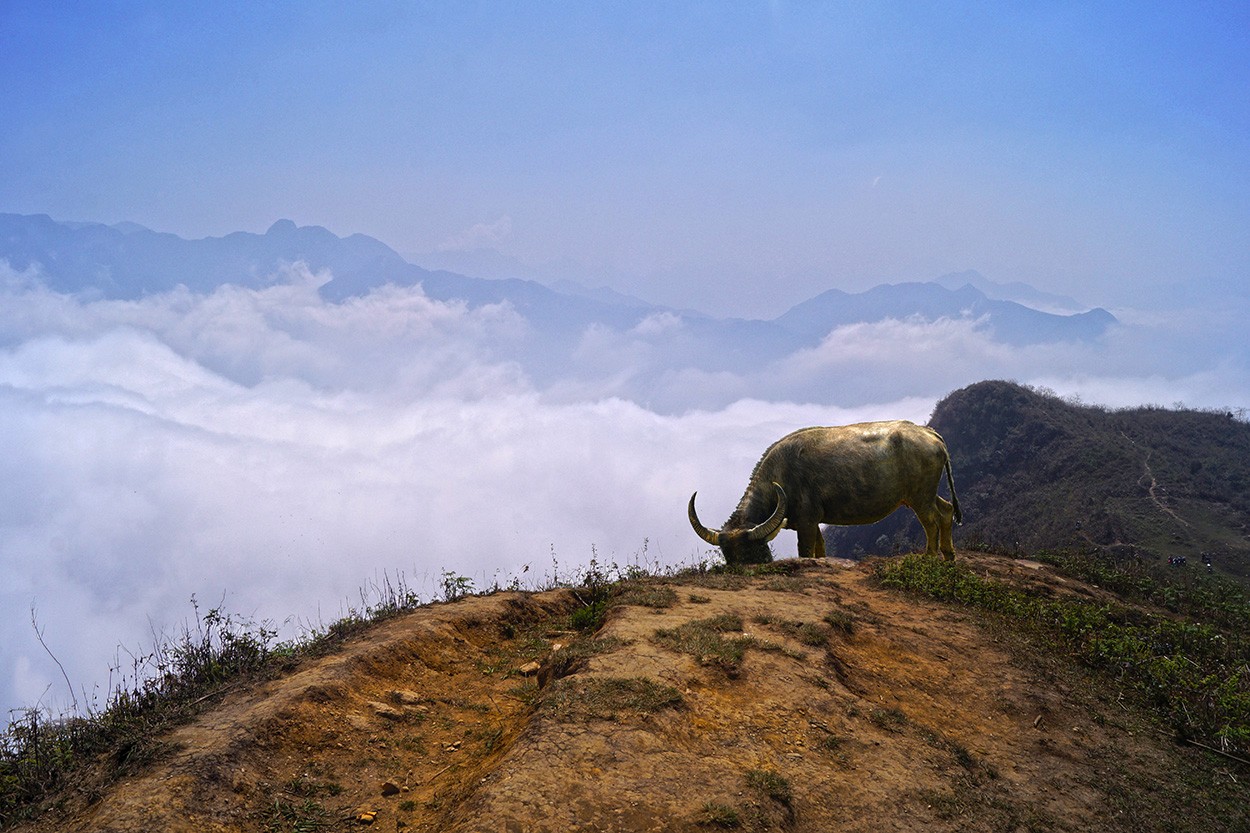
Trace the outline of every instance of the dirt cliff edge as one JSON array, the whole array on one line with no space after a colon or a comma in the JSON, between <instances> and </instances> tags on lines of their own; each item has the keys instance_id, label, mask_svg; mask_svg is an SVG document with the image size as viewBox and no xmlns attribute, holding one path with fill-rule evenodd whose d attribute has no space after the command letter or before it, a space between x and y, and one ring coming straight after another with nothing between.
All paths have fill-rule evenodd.
<instances>
[{"instance_id":1,"label":"dirt cliff edge","mask_svg":"<svg viewBox=\"0 0 1250 833\"><path fill-rule=\"evenodd\" d=\"M217 706L162 738L153 760L107 788L80 783L19 831L253 831L374 829L432 831L703 831L719 829L818 831L1136 831L1221 828L1204 803L1211 794L1246 798L1247 772L1169 740L1111 689L1056 657L1030 657L1027 642L991 628L975 614L880 588L869 565L832 560L778 563L774 571L751 577L711 574L642 581L619 592L593 635L570 630L569 616L580 604L571 592L502 593L423 608L354 638L334 655L306 661L289 676L228 693ZM1064 583L1041 565L979 554L969 558L1005 580Z\"/></svg>"}]
</instances>

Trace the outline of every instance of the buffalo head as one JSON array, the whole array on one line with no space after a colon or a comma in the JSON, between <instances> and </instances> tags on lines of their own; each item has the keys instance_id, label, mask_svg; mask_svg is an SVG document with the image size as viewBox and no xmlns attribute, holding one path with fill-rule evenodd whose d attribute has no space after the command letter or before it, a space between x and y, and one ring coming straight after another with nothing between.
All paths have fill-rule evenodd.
<instances>
[{"instance_id":1,"label":"buffalo head","mask_svg":"<svg viewBox=\"0 0 1250 833\"><path fill-rule=\"evenodd\" d=\"M719 547L728 565L733 566L744 564L766 563L772 560L772 554L768 544L780 531L785 520L786 500L785 493L779 483L771 483L776 491L776 504L771 516L761 522L751 523L741 512L735 512L721 530L709 529L699 521L695 508L696 493L692 494L688 507L689 520L696 534L709 544Z\"/></svg>"}]
</instances>

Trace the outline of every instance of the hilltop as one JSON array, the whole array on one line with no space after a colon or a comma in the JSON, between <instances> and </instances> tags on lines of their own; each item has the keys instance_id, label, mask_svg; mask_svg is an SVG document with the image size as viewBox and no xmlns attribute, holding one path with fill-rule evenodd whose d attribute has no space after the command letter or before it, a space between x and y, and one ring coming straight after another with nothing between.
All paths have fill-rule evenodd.
<instances>
[{"instance_id":1,"label":"hilltop","mask_svg":"<svg viewBox=\"0 0 1250 833\"><path fill-rule=\"evenodd\" d=\"M994 587L1082 610L1107 610L1123 602L1041 563L982 553L962 554L956 568L914 557L869 563L836 560L775 562L749 574L702 571L533 593L504 592L426 606L350 637L333 654L309 657L276 678L225 684L184 724L104 754L45 802L41 817L15 826L18 831L262 831L376 829L434 831L704 831L721 829L815 831L1154 831L1244 829L1250 822L1250 766L1183 744L1131 679L1091 670L1036 627L1005 626L1011 619L973 602L951 604L903 590L937 567L950 587Z\"/></svg>"},{"instance_id":2,"label":"hilltop","mask_svg":"<svg viewBox=\"0 0 1250 833\"><path fill-rule=\"evenodd\" d=\"M1027 552L1070 550L1096 551L1117 558L1140 557L1155 561L1184 555L1192 568L1206 552L1217 571L1242 578L1250 576L1250 423L1229 413L1151 407L1111 410L1072 402L1010 382L986 380L951 393L936 405L929 423L942 434L950 451L965 523L955 531L957 546ZM913 516L903 510L876 526L829 529L833 551L839 554L886 554L923 545L923 534Z\"/></svg>"}]
</instances>

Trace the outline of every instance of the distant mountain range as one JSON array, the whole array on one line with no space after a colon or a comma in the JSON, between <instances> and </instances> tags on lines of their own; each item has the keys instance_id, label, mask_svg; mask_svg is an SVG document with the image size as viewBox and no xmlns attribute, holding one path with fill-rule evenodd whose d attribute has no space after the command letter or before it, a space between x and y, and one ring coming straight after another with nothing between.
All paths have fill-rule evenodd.
<instances>
[{"instance_id":1,"label":"distant mountain range","mask_svg":"<svg viewBox=\"0 0 1250 833\"><path fill-rule=\"evenodd\" d=\"M1064 315L1043 312L1014 301L992 299L969 283L953 290L936 283L904 283L881 285L860 293L852 294L833 289L797 305L774 321L784 328L819 340L836 326L894 318L919 317L927 321L966 317L981 320L998 341L1015 344L1094 339L1101 335L1116 320L1108 311L1099 308L1080 313Z\"/></svg>"},{"instance_id":2,"label":"distant mountain range","mask_svg":"<svg viewBox=\"0 0 1250 833\"><path fill-rule=\"evenodd\" d=\"M1062 314L1034 308L1016 299L1033 299L1040 307L1077 309L1074 300L1048 295L1024 284L998 285L973 272L944 276L939 282L886 284L857 294L831 289L771 320L714 318L696 311L667 308L607 289L590 289L568 281L552 286L517 278L483 278L417 266L380 241L358 233L342 238L323 228L278 220L263 234L236 232L220 237L189 240L127 222L113 225L56 221L45 215L0 214L0 259L20 273L29 271L53 291L110 299L138 299L184 286L194 293L208 293L224 284L259 289L283 280L284 268L299 262L329 278L317 291L330 303L339 303L386 286L417 287L434 300L463 302L471 309L490 304L508 304L529 325L523 339L509 348L521 353L496 358L519 361L536 383L543 386L582 372L631 379L629 390L607 389L606 395L632 395L659 407L687 407L658 390L687 368L706 374L758 372L802 349L817 347L836 327L892 320L964 319L999 342L1016 345L1097 339L1117 320L1103 308ZM646 345L641 365L629 366L611 356L587 362L584 342L591 330ZM621 365L605 371L604 361Z\"/></svg>"},{"instance_id":3,"label":"distant mountain range","mask_svg":"<svg viewBox=\"0 0 1250 833\"><path fill-rule=\"evenodd\" d=\"M271 284L282 266L304 261L313 272L328 270L334 277L319 290L329 302L359 296L384 285L421 286L428 296L441 300L460 299L472 306L507 301L532 322L579 330L591 322L626 328L657 312L670 312L691 320L714 321L698 313L672 310L606 289L590 290L569 281L550 287L531 280L478 278L444 270L428 270L409 262L384 243L360 233L341 238L319 226L299 227L289 220L278 220L263 234L236 232L223 237L188 240L128 222L112 225L56 221L45 215L0 214L0 258L20 272L34 266L45 285L60 292L97 294L112 299L134 299L182 286L203 293L225 284L256 288ZM974 271L947 275L931 283L886 284L858 294L832 289L795 307L772 321L719 321L719 325L768 333L785 342L813 343L841 325L915 316L930 321L946 317L982 318L998 339L1018 343L1097 338L1116 320L1103 309L1057 314L1027 306L1028 298L1040 306L1080 309L1073 299L1043 293L1025 284L995 284Z\"/></svg>"},{"instance_id":4,"label":"distant mountain range","mask_svg":"<svg viewBox=\"0 0 1250 833\"><path fill-rule=\"evenodd\" d=\"M974 270L967 270L962 272L949 273L936 279L937 283L949 289L959 289L966 285L970 285L981 291L989 298L1004 301L1012 301L1044 311L1065 314L1079 313L1088 310L1087 306L1068 296L1044 292L1022 282L999 283L990 280Z\"/></svg>"}]
</instances>

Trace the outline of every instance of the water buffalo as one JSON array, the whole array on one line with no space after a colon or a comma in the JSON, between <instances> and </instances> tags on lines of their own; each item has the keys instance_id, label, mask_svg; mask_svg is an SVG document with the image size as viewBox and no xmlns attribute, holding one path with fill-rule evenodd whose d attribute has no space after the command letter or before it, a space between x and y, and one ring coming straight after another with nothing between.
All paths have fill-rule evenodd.
<instances>
[{"instance_id":1,"label":"water buffalo","mask_svg":"<svg viewBox=\"0 0 1250 833\"><path fill-rule=\"evenodd\" d=\"M927 533L927 554L936 554L940 548L948 560L953 559L952 522L962 522L947 449L940 435L931 428L902 420L800 429L772 444L757 464L736 510L719 530L707 529L697 518L694 493L688 505L689 521L699 537L720 549L729 565L768 562L772 557L768 543L784 528L797 530L799 557L825 557L820 524L854 525L878 522L904 504L913 509ZM940 497L936 489L944 470L952 501Z\"/></svg>"}]
</instances>

